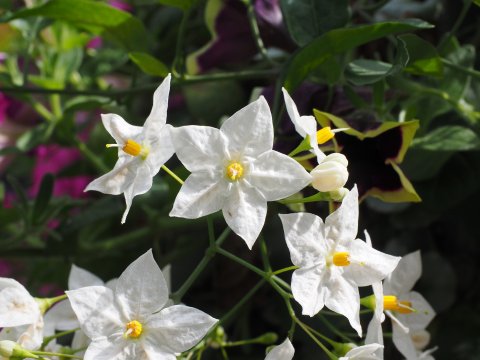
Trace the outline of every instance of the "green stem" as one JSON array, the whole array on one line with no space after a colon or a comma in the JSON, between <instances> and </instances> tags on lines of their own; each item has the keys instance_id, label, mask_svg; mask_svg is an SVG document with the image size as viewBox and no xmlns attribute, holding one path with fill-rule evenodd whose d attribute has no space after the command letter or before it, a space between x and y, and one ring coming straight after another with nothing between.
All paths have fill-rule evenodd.
<instances>
[{"instance_id":1,"label":"green stem","mask_svg":"<svg viewBox=\"0 0 480 360\"><path fill-rule=\"evenodd\" d=\"M472 3L472 0L464 0L464 4L462 9L455 23L450 31L443 38L440 42L438 46L438 51L441 53L444 48L455 34L456 33L463 22L465 18Z\"/></svg>"},{"instance_id":2,"label":"green stem","mask_svg":"<svg viewBox=\"0 0 480 360\"><path fill-rule=\"evenodd\" d=\"M312 333L326 341L331 345L334 347L342 344L331 339L317 331L309 326L305 324L303 325L308 328Z\"/></svg>"},{"instance_id":3,"label":"green stem","mask_svg":"<svg viewBox=\"0 0 480 360\"><path fill-rule=\"evenodd\" d=\"M294 157L292 158L298 162L300 162L302 161L311 159L316 157L316 155L312 153L308 154L302 156Z\"/></svg>"},{"instance_id":4,"label":"green stem","mask_svg":"<svg viewBox=\"0 0 480 360\"><path fill-rule=\"evenodd\" d=\"M244 0L244 2L247 7L247 12L250 28L255 41L257 47L263 59L270 63L273 63L269 57L261 36L257 21L253 4L251 0Z\"/></svg>"},{"instance_id":5,"label":"green stem","mask_svg":"<svg viewBox=\"0 0 480 360\"><path fill-rule=\"evenodd\" d=\"M263 271L257 267L244 260L229 252L221 248L217 248L215 251L220 254L236 262L254 272L264 278L267 278L267 274Z\"/></svg>"},{"instance_id":6,"label":"green stem","mask_svg":"<svg viewBox=\"0 0 480 360\"><path fill-rule=\"evenodd\" d=\"M465 74L470 75L476 78L480 79L480 71L477 71L473 69L467 68L464 67L453 63L446 59L442 58L441 61L443 64L454 69L464 73Z\"/></svg>"},{"instance_id":7,"label":"green stem","mask_svg":"<svg viewBox=\"0 0 480 360\"><path fill-rule=\"evenodd\" d=\"M52 123L54 122L54 116L44 105L39 102L35 101L34 100L31 104L32 108L42 117L49 122Z\"/></svg>"},{"instance_id":8,"label":"green stem","mask_svg":"<svg viewBox=\"0 0 480 360\"><path fill-rule=\"evenodd\" d=\"M30 351L32 354L44 356L56 356L60 358L68 358L77 359L81 359L83 358L75 355L56 353L52 352L36 351Z\"/></svg>"},{"instance_id":9,"label":"green stem","mask_svg":"<svg viewBox=\"0 0 480 360\"><path fill-rule=\"evenodd\" d=\"M189 7L183 14L182 19L179 26L179 30L176 43L175 56L173 61L172 70L174 74L178 77L183 77L185 71L184 52L184 47L186 34L186 30L192 7Z\"/></svg>"},{"instance_id":10,"label":"green stem","mask_svg":"<svg viewBox=\"0 0 480 360\"><path fill-rule=\"evenodd\" d=\"M161 168L162 169L166 172L174 179L180 184L183 185L184 183L185 182L172 171L166 166L164 165L162 165Z\"/></svg>"},{"instance_id":11,"label":"green stem","mask_svg":"<svg viewBox=\"0 0 480 360\"><path fill-rule=\"evenodd\" d=\"M109 170L106 165L102 162L98 155L92 152L85 143L78 139L75 139L75 144L79 150L91 163L93 165L101 172L104 173L108 172Z\"/></svg>"},{"instance_id":12,"label":"green stem","mask_svg":"<svg viewBox=\"0 0 480 360\"><path fill-rule=\"evenodd\" d=\"M262 259L263 264L266 272L271 272L272 270L269 259L268 255L268 251L265 240L263 236L261 236L260 239L260 248Z\"/></svg>"},{"instance_id":13,"label":"green stem","mask_svg":"<svg viewBox=\"0 0 480 360\"><path fill-rule=\"evenodd\" d=\"M63 116L63 113L61 103L61 98L59 94L51 94L50 97L50 102L53 114L57 122L61 120Z\"/></svg>"},{"instance_id":14,"label":"green stem","mask_svg":"<svg viewBox=\"0 0 480 360\"><path fill-rule=\"evenodd\" d=\"M209 216L211 215L207 216L207 222L208 230L209 242L210 248L214 248L215 246L215 236L213 222L211 216Z\"/></svg>"},{"instance_id":15,"label":"green stem","mask_svg":"<svg viewBox=\"0 0 480 360\"><path fill-rule=\"evenodd\" d=\"M354 343L354 341L350 338L344 334L340 331L327 320L323 315L319 313L317 316L329 329L333 333L340 337L344 341L352 343Z\"/></svg>"},{"instance_id":16,"label":"green stem","mask_svg":"<svg viewBox=\"0 0 480 360\"><path fill-rule=\"evenodd\" d=\"M276 275L286 272L295 270L299 268L298 266L292 266L284 268L274 271L273 274Z\"/></svg>"},{"instance_id":17,"label":"green stem","mask_svg":"<svg viewBox=\"0 0 480 360\"><path fill-rule=\"evenodd\" d=\"M329 358L330 359L334 360L338 359L333 353L328 350L324 344L320 342L318 338L303 324L298 318L294 317L295 322L304 330L306 334L310 336L315 343L326 353Z\"/></svg>"},{"instance_id":18,"label":"green stem","mask_svg":"<svg viewBox=\"0 0 480 360\"><path fill-rule=\"evenodd\" d=\"M74 333L79 330L80 330L80 328L76 328L74 329L56 333L55 334L44 338L44 339L41 346L41 350L43 350L45 346L46 346L53 340L60 337Z\"/></svg>"},{"instance_id":19,"label":"green stem","mask_svg":"<svg viewBox=\"0 0 480 360\"><path fill-rule=\"evenodd\" d=\"M180 288L180 289L171 295L171 299L175 302L178 303L193 284L209 263L214 256L217 251L217 247L221 245L225 240L230 233L230 228L226 228L214 243L213 245L209 246L203 258L191 274Z\"/></svg>"}]
</instances>

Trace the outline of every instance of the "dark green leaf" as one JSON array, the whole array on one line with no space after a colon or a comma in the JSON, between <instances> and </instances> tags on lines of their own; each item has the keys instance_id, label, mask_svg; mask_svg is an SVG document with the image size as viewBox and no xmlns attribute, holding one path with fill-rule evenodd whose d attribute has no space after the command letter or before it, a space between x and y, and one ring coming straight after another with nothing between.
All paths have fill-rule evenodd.
<instances>
[{"instance_id":1,"label":"dark green leaf","mask_svg":"<svg viewBox=\"0 0 480 360\"><path fill-rule=\"evenodd\" d=\"M410 59L406 68L406 70L414 74L440 76L443 74L443 65L436 49L428 42L413 34L407 34L399 36L399 37L406 45Z\"/></svg>"},{"instance_id":2,"label":"dark green leaf","mask_svg":"<svg viewBox=\"0 0 480 360\"><path fill-rule=\"evenodd\" d=\"M54 183L54 176L51 174L46 174L42 179L38 194L35 200L33 208L32 219L32 223L40 223L41 218L48 206L52 196Z\"/></svg>"},{"instance_id":3,"label":"dark green leaf","mask_svg":"<svg viewBox=\"0 0 480 360\"><path fill-rule=\"evenodd\" d=\"M48 127L47 124L41 124L26 132L19 137L16 143L16 147L22 151L28 151L47 140L47 131Z\"/></svg>"},{"instance_id":4,"label":"dark green leaf","mask_svg":"<svg viewBox=\"0 0 480 360\"><path fill-rule=\"evenodd\" d=\"M290 34L296 43L302 47L317 37L330 30L342 27L348 22L349 18L348 0L337 0L333 1L329 0L280 0L281 8Z\"/></svg>"},{"instance_id":5,"label":"dark green leaf","mask_svg":"<svg viewBox=\"0 0 480 360\"><path fill-rule=\"evenodd\" d=\"M365 59L359 59L351 62L348 66L346 72L347 79L355 85L360 86L374 83L385 77L389 72L392 68L392 64L387 63L380 61Z\"/></svg>"},{"instance_id":6,"label":"dark green leaf","mask_svg":"<svg viewBox=\"0 0 480 360\"><path fill-rule=\"evenodd\" d=\"M476 133L470 129L462 126L453 125L451 126L443 126L435 129L423 137L415 139L413 143L414 148L437 151L459 151L480 150L480 140Z\"/></svg>"},{"instance_id":7,"label":"dark green leaf","mask_svg":"<svg viewBox=\"0 0 480 360\"><path fill-rule=\"evenodd\" d=\"M288 91L292 91L313 71L320 66L329 58L335 55L342 53L369 42L392 34L420 29L431 28L431 25L423 21L411 19L411 20L379 23L343 29L337 29L330 31L316 39L300 50L295 54L288 66L285 77L285 87Z\"/></svg>"},{"instance_id":8,"label":"dark green leaf","mask_svg":"<svg viewBox=\"0 0 480 360\"><path fill-rule=\"evenodd\" d=\"M106 105L110 103L111 99L105 97L99 96L77 96L65 102L64 107L64 112L74 112L80 110L84 110L95 109Z\"/></svg>"},{"instance_id":9,"label":"dark green leaf","mask_svg":"<svg viewBox=\"0 0 480 360\"><path fill-rule=\"evenodd\" d=\"M41 16L53 19L66 21L89 30L95 33L100 33L107 38L118 43L126 49L130 51L140 51L145 50L148 38L148 34L141 21L134 17L130 14L103 3L97 1L87 0L51 0L44 4L36 7L21 10L13 14L8 20Z\"/></svg>"},{"instance_id":10,"label":"dark green leaf","mask_svg":"<svg viewBox=\"0 0 480 360\"><path fill-rule=\"evenodd\" d=\"M473 1L475 5L480 6L480 0L473 0Z\"/></svg>"},{"instance_id":11,"label":"dark green leaf","mask_svg":"<svg viewBox=\"0 0 480 360\"><path fill-rule=\"evenodd\" d=\"M162 77L162 78L167 76L169 72L168 67L160 61L147 53L141 52L129 52L129 57L143 72L149 75Z\"/></svg>"}]
</instances>

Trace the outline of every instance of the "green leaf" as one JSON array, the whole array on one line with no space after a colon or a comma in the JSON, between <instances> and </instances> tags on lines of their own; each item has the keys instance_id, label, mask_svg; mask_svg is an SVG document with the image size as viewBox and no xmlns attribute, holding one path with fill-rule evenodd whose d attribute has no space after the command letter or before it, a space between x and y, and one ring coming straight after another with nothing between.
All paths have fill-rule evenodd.
<instances>
[{"instance_id":1,"label":"green leaf","mask_svg":"<svg viewBox=\"0 0 480 360\"><path fill-rule=\"evenodd\" d=\"M480 0L473 0L473 3L478 6L480 6Z\"/></svg>"},{"instance_id":2,"label":"green leaf","mask_svg":"<svg viewBox=\"0 0 480 360\"><path fill-rule=\"evenodd\" d=\"M142 51L146 49L146 43L148 38L148 34L141 21L130 14L103 3L91 0L51 0L37 7L23 9L13 14L8 20L41 16L53 19L66 21L88 30L94 33L98 33L107 38L118 43L127 50L132 51Z\"/></svg>"},{"instance_id":3,"label":"green leaf","mask_svg":"<svg viewBox=\"0 0 480 360\"><path fill-rule=\"evenodd\" d=\"M413 34L407 34L399 36L399 37L406 45L410 59L405 70L417 75L423 75L442 76L443 72L443 65L435 47L428 42Z\"/></svg>"},{"instance_id":4,"label":"green leaf","mask_svg":"<svg viewBox=\"0 0 480 360\"><path fill-rule=\"evenodd\" d=\"M111 103L111 99L106 97L98 96L77 96L71 99L70 99L64 103L64 108L63 110L65 113L70 112L74 112L80 110L85 110L96 109L102 107Z\"/></svg>"},{"instance_id":5,"label":"green leaf","mask_svg":"<svg viewBox=\"0 0 480 360\"><path fill-rule=\"evenodd\" d=\"M348 22L350 14L347 0L289 0L281 0L280 3L285 20L290 34L295 42L302 47L317 37L330 30L342 27Z\"/></svg>"},{"instance_id":6,"label":"green leaf","mask_svg":"<svg viewBox=\"0 0 480 360\"><path fill-rule=\"evenodd\" d=\"M141 52L129 52L129 57L143 72L149 75L162 77L162 78L167 76L169 72L168 67L163 63L154 57L147 53Z\"/></svg>"},{"instance_id":7,"label":"green leaf","mask_svg":"<svg viewBox=\"0 0 480 360\"><path fill-rule=\"evenodd\" d=\"M480 140L476 133L470 129L462 126L454 125L449 126L443 126L435 129L426 135L420 138L416 138L413 143L413 147L420 149L438 151L463 151L480 150Z\"/></svg>"},{"instance_id":8,"label":"green leaf","mask_svg":"<svg viewBox=\"0 0 480 360\"><path fill-rule=\"evenodd\" d=\"M42 179L38 193L34 203L32 217L32 223L40 223L41 218L48 206L52 196L54 184L54 176L51 174L46 174Z\"/></svg>"},{"instance_id":9,"label":"green leaf","mask_svg":"<svg viewBox=\"0 0 480 360\"><path fill-rule=\"evenodd\" d=\"M332 30L316 39L300 50L296 53L290 62L286 70L284 86L288 91L292 91L313 71L324 63L328 59L335 55L337 55L374 40L379 39L388 35L419 29L431 28L433 26L428 23L420 20L411 19L411 20L378 23L349 28Z\"/></svg>"},{"instance_id":10,"label":"green leaf","mask_svg":"<svg viewBox=\"0 0 480 360\"><path fill-rule=\"evenodd\" d=\"M197 3L197 0L158 0L159 3L165 5L179 8L183 10L186 10Z\"/></svg>"},{"instance_id":11,"label":"green leaf","mask_svg":"<svg viewBox=\"0 0 480 360\"><path fill-rule=\"evenodd\" d=\"M19 137L16 142L16 147L24 152L28 151L47 140L47 134L48 128L47 124L41 124L26 132Z\"/></svg>"}]
</instances>

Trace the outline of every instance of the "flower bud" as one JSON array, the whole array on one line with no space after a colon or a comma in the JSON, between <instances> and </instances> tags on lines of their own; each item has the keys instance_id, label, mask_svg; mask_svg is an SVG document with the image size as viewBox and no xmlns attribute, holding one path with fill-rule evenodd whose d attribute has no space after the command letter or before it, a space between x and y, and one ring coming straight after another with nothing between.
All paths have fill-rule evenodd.
<instances>
[{"instance_id":1,"label":"flower bud","mask_svg":"<svg viewBox=\"0 0 480 360\"><path fill-rule=\"evenodd\" d=\"M343 187L348 179L348 171L347 169L348 161L344 155L339 153L334 153L329 155L316 167L309 173L313 176L312 186L320 192L327 192L336 190Z\"/></svg>"},{"instance_id":2,"label":"flower bud","mask_svg":"<svg viewBox=\"0 0 480 360\"><path fill-rule=\"evenodd\" d=\"M0 356L8 359L12 358L19 359L25 359L27 358L38 359L38 356L33 354L27 350L23 348L15 342L8 340L0 340Z\"/></svg>"},{"instance_id":3,"label":"flower bud","mask_svg":"<svg viewBox=\"0 0 480 360\"><path fill-rule=\"evenodd\" d=\"M345 196L349 193L349 189L343 187L329 192L331 199L338 202L341 202Z\"/></svg>"}]
</instances>

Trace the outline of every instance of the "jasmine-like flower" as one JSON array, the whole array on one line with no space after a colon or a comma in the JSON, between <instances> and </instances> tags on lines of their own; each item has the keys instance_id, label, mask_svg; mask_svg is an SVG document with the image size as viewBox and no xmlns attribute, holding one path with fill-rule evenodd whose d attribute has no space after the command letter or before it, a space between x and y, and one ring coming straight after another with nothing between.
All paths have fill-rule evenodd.
<instances>
[{"instance_id":1,"label":"jasmine-like flower","mask_svg":"<svg viewBox=\"0 0 480 360\"><path fill-rule=\"evenodd\" d=\"M312 178L296 161L285 155L272 150L273 144L273 128L271 114L266 100L262 97L240 110L224 122L220 129L203 126L188 126L172 129L172 137L178 158L191 173L177 195L170 216L189 218L196 218L213 213L221 209L228 225L237 234L244 239L248 247L252 247L264 225L267 209L267 201L275 201L289 196L299 191L311 182Z\"/></svg>"},{"instance_id":2,"label":"jasmine-like flower","mask_svg":"<svg viewBox=\"0 0 480 360\"><path fill-rule=\"evenodd\" d=\"M136 359L163 360L176 360L175 353L180 353L190 349L200 341L217 320L196 309L182 305L177 305L166 307L168 296L167 284L163 275L155 261L150 250L132 263L120 276L114 291L104 286L90 286L75 290L67 291L68 298L84 332L92 341L88 347L84 356L84 360L132 360Z\"/></svg>"},{"instance_id":3,"label":"jasmine-like flower","mask_svg":"<svg viewBox=\"0 0 480 360\"><path fill-rule=\"evenodd\" d=\"M137 195L146 193L152 186L153 177L158 173L161 167L173 154L174 150L170 137L170 126L166 124L170 78L169 74L154 93L152 110L147 118L143 127L130 125L121 116L114 114L102 114L102 122L106 129L115 140L117 144L108 144L107 147L118 147L118 154L119 158L113 170L90 183L84 191L95 190L103 193L115 195L124 194L126 203L126 209L120 222L124 223L132 203L133 198Z\"/></svg>"},{"instance_id":4,"label":"jasmine-like flower","mask_svg":"<svg viewBox=\"0 0 480 360\"><path fill-rule=\"evenodd\" d=\"M307 213L280 215L293 264L299 267L292 275L292 292L295 298L302 306L302 314L312 316L317 314L324 306L347 317L351 325L361 337L362 331L359 318L360 297L358 287L370 285L383 279L394 270L400 258L388 255L373 249L360 239L356 239L358 223L358 192L355 186L344 199L340 207L326 218L325 224L319 216Z\"/></svg>"},{"instance_id":5,"label":"jasmine-like flower","mask_svg":"<svg viewBox=\"0 0 480 360\"><path fill-rule=\"evenodd\" d=\"M342 357L339 358L339 360L381 360L384 358L377 355L378 350L383 349L383 345L378 344L374 343L375 344L369 344L357 347L355 347Z\"/></svg>"},{"instance_id":6,"label":"jasmine-like flower","mask_svg":"<svg viewBox=\"0 0 480 360\"><path fill-rule=\"evenodd\" d=\"M292 360L295 351L293 347L293 346L288 338L286 338L286 339L283 343L279 345L274 347L267 355L265 359L266 360Z\"/></svg>"},{"instance_id":7,"label":"jasmine-like flower","mask_svg":"<svg viewBox=\"0 0 480 360\"><path fill-rule=\"evenodd\" d=\"M41 315L39 306L36 301L23 286L14 279L6 278L0 278L0 328L20 326L22 325L33 324Z\"/></svg>"}]
</instances>

